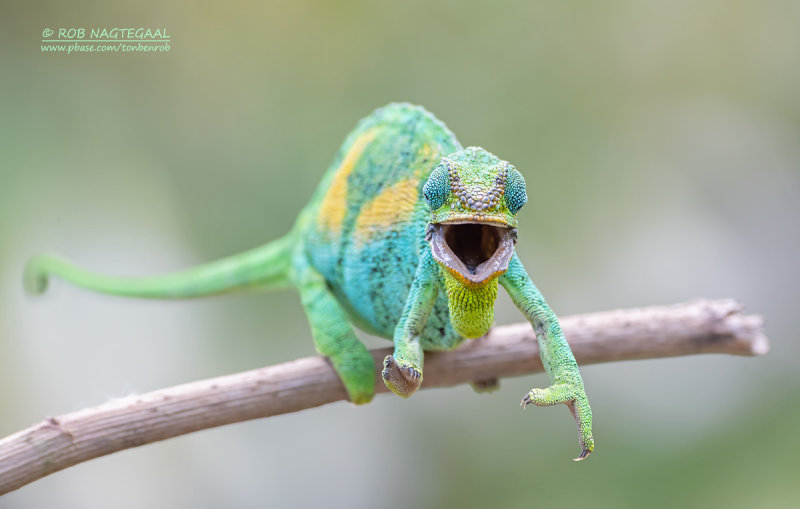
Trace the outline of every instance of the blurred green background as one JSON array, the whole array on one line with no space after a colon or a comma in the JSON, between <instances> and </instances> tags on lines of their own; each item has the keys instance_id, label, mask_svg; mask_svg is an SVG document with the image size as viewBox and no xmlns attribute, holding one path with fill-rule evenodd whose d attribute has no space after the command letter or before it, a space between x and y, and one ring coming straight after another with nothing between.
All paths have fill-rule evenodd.
<instances>
[{"instance_id":1,"label":"blurred green background","mask_svg":"<svg viewBox=\"0 0 800 509\"><path fill-rule=\"evenodd\" d=\"M767 318L772 350L765 358L707 356L587 366L582 369L595 414L597 450L586 463L570 462L577 453L574 425L565 408L521 411L517 403L529 387L546 383L543 375L505 380L493 395L476 395L468 387L423 391L407 401L385 395L359 409L343 403L294 414L210 430L94 460L40 480L0 499L2 508L431 507L791 507L800 496L797 436L800 425L797 316L800 276L800 3L789 1L500 2L139 2L110 5L87 2L0 2L0 435L4 436L45 418L117 397L312 355L310 333L295 293L232 296L188 302L146 302L95 295L56 282L42 299L23 296L19 277L26 258L40 251L56 251L90 268L133 276L177 269L252 247L286 232L351 127L374 108L396 99L422 104L448 124L464 145L480 145L517 165L528 179L530 202L520 213L520 253L540 288L559 314L684 301L696 297L735 297ZM44 27L164 27L173 39L167 54L42 54L39 44ZM498 302L498 323L522 319L504 295Z\"/></svg>"}]
</instances>

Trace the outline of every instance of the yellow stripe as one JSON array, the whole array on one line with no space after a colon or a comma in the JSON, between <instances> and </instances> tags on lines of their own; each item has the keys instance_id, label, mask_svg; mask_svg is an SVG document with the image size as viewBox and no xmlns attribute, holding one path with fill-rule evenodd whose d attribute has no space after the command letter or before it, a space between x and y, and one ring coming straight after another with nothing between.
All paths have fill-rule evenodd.
<instances>
[{"instance_id":1,"label":"yellow stripe","mask_svg":"<svg viewBox=\"0 0 800 509\"><path fill-rule=\"evenodd\" d=\"M328 191L321 202L316 223L323 229L335 234L341 233L342 226L347 208L347 179L355 167L367 145L372 141L377 133L377 128L362 133L352 144L336 171Z\"/></svg>"},{"instance_id":2,"label":"yellow stripe","mask_svg":"<svg viewBox=\"0 0 800 509\"><path fill-rule=\"evenodd\" d=\"M364 206L356 221L354 232L355 240L361 243L366 242L376 234L389 230L394 224L408 221L412 216L417 199L419 180L415 178L410 178L396 183L383 191Z\"/></svg>"}]
</instances>

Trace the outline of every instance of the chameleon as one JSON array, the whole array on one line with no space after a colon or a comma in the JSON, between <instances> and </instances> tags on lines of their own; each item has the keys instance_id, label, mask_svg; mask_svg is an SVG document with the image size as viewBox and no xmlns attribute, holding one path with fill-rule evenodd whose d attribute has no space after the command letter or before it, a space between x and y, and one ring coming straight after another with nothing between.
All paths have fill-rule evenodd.
<instances>
[{"instance_id":1,"label":"chameleon","mask_svg":"<svg viewBox=\"0 0 800 509\"><path fill-rule=\"evenodd\" d=\"M119 296L172 299L198 297L245 289L294 287L298 292L318 352L328 358L344 386L351 403L367 403L374 397L376 365L364 344L357 338L353 327L394 341L394 351L384 359L380 376L393 393L408 398L423 384L424 351L453 350L466 339L484 336L493 323L498 284L504 288L535 330L542 363L552 385L530 390L522 399L521 406L567 404L577 425L581 460L593 451L592 413L577 364L556 317L529 276L516 253L518 212L528 200L524 176L510 163L477 146L462 147L448 127L421 106L393 102L364 117L346 139L328 170L287 235L254 249L171 274L143 277L116 277L90 272L54 255L38 254L29 260L24 271L25 286L32 294L44 293L51 275L85 288Z\"/></svg>"}]
</instances>

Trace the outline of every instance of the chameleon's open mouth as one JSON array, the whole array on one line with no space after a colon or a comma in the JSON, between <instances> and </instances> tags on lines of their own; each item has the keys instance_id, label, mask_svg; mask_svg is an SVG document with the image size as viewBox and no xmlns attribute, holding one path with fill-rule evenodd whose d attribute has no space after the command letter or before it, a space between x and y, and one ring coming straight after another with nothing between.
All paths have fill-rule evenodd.
<instances>
[{"instance_id":1,"label":"chameleon's open mouth","mask_svg":"<svg viewBox=\"0 0 800 509\"><path fill-rule=\"evenodd\" d=\"M480 222L449 222L430 224L427 233L427 238L431 246L433 257L453 274L475 284L481 283L492 277L504 273L513 254L516 237L516 229L498 223Z\"/></svg>"}]
</instances>

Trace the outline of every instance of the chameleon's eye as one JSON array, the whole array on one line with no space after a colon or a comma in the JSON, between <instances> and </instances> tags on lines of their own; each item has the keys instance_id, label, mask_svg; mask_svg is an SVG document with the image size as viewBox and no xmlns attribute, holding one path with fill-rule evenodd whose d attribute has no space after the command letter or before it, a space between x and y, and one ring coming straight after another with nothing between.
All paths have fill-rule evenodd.
<instances>
[{"instance_id":1,"label":"chameleon's eye","mask_svg":"<svg viewBox=\"0 0 800 509\"><path fill-rule=\"evenodd\" d=\"M505 192L504 195L507 207L512 214L516 214L527 201L526 186L524 178L514 167L509 165L507 175Z\"/></svg>"},{"instance_id":2,"label":"chameleon's eye","mask_svg":"<svg viewBox=\"0 0 800 509\"><path fill-rule=\"evenodd\" d=\"M444 166L440 164L433 170L423 188L423 193L428 204L431 210L436 210L443 206L450 190L448 175L447 171Z\"/></svg>"}]
</instances>

